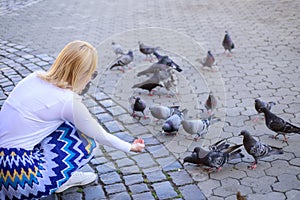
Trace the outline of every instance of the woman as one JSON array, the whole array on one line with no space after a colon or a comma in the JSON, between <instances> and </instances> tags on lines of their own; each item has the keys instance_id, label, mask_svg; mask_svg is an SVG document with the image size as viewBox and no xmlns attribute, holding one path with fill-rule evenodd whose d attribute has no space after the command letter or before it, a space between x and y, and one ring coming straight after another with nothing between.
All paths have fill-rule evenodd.
<instances>
[{"instance_id":1,"label":"woman","mask_svg":"<svg viewBox=\"0 0 300 200\"><path fill-rule=\"evenodd\" d=\"M96 146L95 141L101 144L107 145L126 152L132 151L141 152L144 147L143 139L137 139L131 144L124 141L106 132L91 115L79 96L95 72L98 57L96 49L87 42L79 41L73 41L65 46L58 56L48 72L34 72L21 81L13 90L3 105L0 114L0 199L28 199L44 197L55 192L61 192L70 187L77 185L83 185L94 181L97 176L93 173L81 173L75 172L92 158L92 151Z\"/></svg>"}]
</instances>

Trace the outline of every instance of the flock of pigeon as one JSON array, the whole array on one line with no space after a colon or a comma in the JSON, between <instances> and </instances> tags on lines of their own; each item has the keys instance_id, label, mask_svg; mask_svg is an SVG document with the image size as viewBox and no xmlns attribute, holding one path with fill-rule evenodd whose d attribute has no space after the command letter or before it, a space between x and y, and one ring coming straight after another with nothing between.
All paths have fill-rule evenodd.
<instances>
[{"instance_id":1,"label":"flock of pigeon","mask_svg":"<svg viewBox=\"0 0 300 200\"><path fill-rule=\"evenodd\" d=\"M210 146L208 150L198 147L195 148L191 155L184 158L184 163L190 163L208 166L207 171L217 170L219 172L224 164L231 160L244 157L241 148L243 146L248 154L254 158L254 162L247 168L254 170L257 166L258 159L272 155L279 154L283 154L283 149L266 144L255 139L251 135L247 130L243 130L240 134L243 138L243 144L231 145L224 139L221 140ZM210 126L214 118L213 111L217 105L217 101L211 91L204 105L210 117L203 119L184 119L188 111L187 109L180 110L178 106L151 105L149 108L151 115L158 120L164 120L162 127L162 132L166 134L177 134L181 125L185 131L192 135L196 135L193 140L198 141L203 135L207 133ZM138 73L136 77L143 76L151 77L140 83L133 85L132 88L138 88L149 91L149 95L153 95L154 88L159 87L165 87L168 91L177 86L178 82L174 71L180 72L183 70L168 56L163 56L158 53L160 47L151 47L146 45L138 41L140 52L146 55L146 60L152 60L152 54L156 57L157 61L148 68ZM265 123L268 128L277 134L273 137L276 139L278 135L283 135L284 139L283 141L287 142L286 133L300 133L300 128L288 122L272 113L271 108L276 104L273 102L264 102L259 99L255 99L255 108L258 114L264 113ZM116 68L124 72L126 67L133 61L133 51L129 50L126 54L118 43L112 42L112 47L114 52L118 57L116 61L110 67L111 70ZM142 117L147 118L144 112L147 107L145 101L138 97L130 97L132 113L132 117ZM228 56L231 56L231 50L235 47L233 41L226 30L222 45L227 53L228 50ZM212 51L208 51L206 58L200 62L204 67L208 67L212 69L215 59L211 52ZM136 113L141 112L142 116ZM176 88L173 92L178 92Z\"/></svg>"}]
</instances>

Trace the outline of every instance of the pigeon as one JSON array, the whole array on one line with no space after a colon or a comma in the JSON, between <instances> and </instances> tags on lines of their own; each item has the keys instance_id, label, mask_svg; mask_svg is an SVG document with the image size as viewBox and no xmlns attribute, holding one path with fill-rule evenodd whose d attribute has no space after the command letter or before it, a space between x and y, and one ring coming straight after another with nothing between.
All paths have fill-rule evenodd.
<instances>
[{"instance_id":1,"label":"pigeon","mask_svg":"<svg viewBox=\"0 0 300 200\"><path fill-rule=\"evenodd\" d=\"M146 108L146 104L144 100L143 100L139 97L132 97L133 101L134 100L132 104L131 105L132 111L133 109L132 116L135 117L137 116L136 112L142 112L142 113L144 117L145 120L147 118L144 112L144 111Z\"/></svg>"},{"instance_id":2,"label":"pigeon","mask_svg":"<svg viewBox=\"0 0 300 200\"><path fill-rule=\"evenodd\" d=\"M158 60L158 62L157 63L166 65L171 67L177 71L180 72L183 70L180 67L180 66L167 56L163 56L159 55L156 51L152 54L154 54Z\"/></svg>"},{"instance_id":3,"label":"pigeon","mask_svg":"<svg viewBox=\"0 0 300 200\"><path fill-rule=\"evenodd\" d=\"M181 106L170 106L166 107L168 106L157 105L153 105L149 107L150 112L153 117L159 120L162 119L166 120L168 118L176 113L180 112L179 111L179 107Z\"/></svg>"},{"instance_id":4,"label":"pigeon","mask_svg":"<svg viewBox=\"0 0 300 200\"><path fill-rule=\"evenodd\" d=\"M199 164L204 165L210 167L207 171L209 172L213 170L215 168L218 172L222 170L223 165L229 161L234 159L243 158L244 156L241 152L242 150L238 148L242 146L242 144L238 144L240 145L228 146L225 148L219 149L217 148L213 150L208 151L200 147L195 147L193 152L191 156L188 156L184 158L184 163L188 163ZM215 146L218 147L218 145Z\"/></svg>"},{"instance_id":5,"label":"pigeon","mask_svg":"<svg viewBox=\"0 0 300 200\"><path fill-rule=\"evenodd\" d=\"M213 116L211 115L206 119L202 119L184 120L182 121L182 125L184 130L188 133L192 134L196 134L196 137L193 139L196 141L198 141L198 139L208 132L209 127L210 127Z\"/></svg>"},{"instance_id":6,"label":"pigeon","mask_svg":"<svg viewBox=\"0 0 300 200\"><path fill-rule=\"evenodd\" d=\"M236 199L239 200L247 200L246 196L242 195L240 191L239 190L236 194Z\"/></svg>"},{"instance_id":7,"label":"pigeon","mask_svg":"<svg viewBox=\"0 0 300 200\"><path fill-rule=\"evenodd\" d=\"M155 72L149 79L148 79L140 83L133 85L132 88L138 88L146 90L150 91L149 92L149 96L152 96L153 95L152 90L157 87L163 87L162 83L161 85L160 82L160 72L157 68Z\"/></svg>"},{"instance_id":8,"label":"pigeon","mask_svg":"<svg viewBox=\"0 0 300 200\"><path fill-rule=\"evenodd\" d=\"M114 42L112 42L112 46L113 52L117 55L115 56L124 55L125 54L121 45Z\"/></svg>"},{"instance_id":9,"label":"pigeon","mask_svg":"<svg viewBox=\"0 0 300 200\"><path fill-rule=\"evenodd\" d=\"M178 131L181 125L182 120L184 119L184 115L187 113L187 109L183 109L185 110L180 111L166 119L162 127L163 133L167 133L170 134L174 133L178 134Z\"/></svg>"},{"instance_id":10,"label":"pigeon","mask_svg":"<svg viewBox=\"0 0 300 200\"><path fill-rule=\"evenodd\" d=\"M225 35L223 40L222 45L224 47L225 51L224 54L226 51L227 49L229 52L228 56L230 56L231 50L235 48L235 46L228 32L229 31L225 31Z\"/></svg>"},{"instance_id":11,"label":"pigeon","mask_svg":"<svg viewBox=\"0 0 300 200\"><path fill-rule=\"evenodd\" d=\"M169 93L167 96L168 97L174 96L174 95L179 93L178 90L178 86L177 88L179 81L179 80L177 76L173 70L169 69L168 69L166 73L167 73L167 79L163 79L163 77L161 77L162 81L162 84L164 87Z\"/></svg>"},{"instance_id":12,"label":"pigeon","mask_svg":"<svg viewBox=\"0 0 300 200\"><path fill-rule=\"evenodd\" d=\"M98 74L98 71L96 71L92 74L91 79L92 80L88 82L84 89L81 91L80 95L85 95L88 91L92 83L92 82L91 81L94 80Z\"/></svg>"},{"instance_id":13,"label":"pigeon","mask_svg":"<svg viewBox=\"0 0 300 200\"><path fill-rule=\"evenodd\" d=\"M125 71L124 67L131 63L133 60L133 51L131 50L126 54L125 54L118 58L116 62L110 67L110 71L111 70L116 67L122 67L122 69L119 69L123 72Z\"/></svg>"},{"instance_id":14,"label":"pigeon","mask_svg":"<svg viewBox=\"0 0 300 200\"><path fill-rule=\"evenodd\" d=\"M201 60L201 64L204 66L202 67L208 67L213 70L213 69L212 67L215 61L215 59L210 50L207 52L207 54L206 58L202 61Z\"/></svg>"},{"instance_id":15,"label":"pigeon","mask_svg":"<svg viewBox=\"0 0 300 200\"><path fill-rule=\"evenodd\" d=\"M261 108L264 107L265 107L269 110L271 110L271 109L275 104L276 106L276 103L272 101L268 102L265 102L257 98L256 100L255 98L255 109L259 115L259 113L262 113ZM253 120L256 121L258 120L258 116L256 119Z\"/></svg>"},{"instance_id":16,"label":"pigeon","mask_svg":"<svg viewBox=\"0 0 300 200\"><path fill-rule=\"evenodd\" d=\"M214 96L212 91L210 91L209 95L205 103L205 107L207 111L208 114L210 115L214 109L215 109L217 105L217 101L215 97Z\"/></svg>"},{"instance_id":17,"label":"pigeon","mask_svg":"<svg viewBox=\"0 0 300 200\"><path fill-rule=\"evenodd\" d=\"M149 67L146 69L142 71L137 74L138 77L143 75L147 75L152 74L158 69L161 71L166 70L169 68L171 68L179 72L183 71L182 70L179 65L178 65L170 59L165 56L159 60L159 61L153 64Z\"/></svg>"},{"instance_id":18,"label":"pigeon","mask_svg":"<svg viewBox=\"0 0 300 200\"><path fill-rule=\"evenodd\" d=\"M158 51L159 47L152 47L148 46L143 43L139 41L138 44L139 44L139 48L140 52L146 55L146 61L149 55L150 57L152 53L153 54L157 49Z\"/></svg>"},{"instance_id":19,"label":"pigeon","mask_svg":"<svg viewBox=\"0 0 300 200\"><path fill-rule=\"evenodd\" d=\"M281 134L282 134L284 138L283 142L287 142L287 139L286 134L289 133L295 133L300 134L300 128L286 121L272 113L267 107L262 107L260 110L264 113L265 119L265 123L268 128L273 131L277 133L276 134L273 139L277 139L277 136Z\"/></svg>"},{"instance_id":20,"label":"pigeon","mask_svg":"<svg viewBox=\"0 0 300 200\"><path fill-rule=\"evenodd\" d=\"M243 143L244 147L246 150L255 160L250 167L249 165L248 168L253 169L254 169L257 167L257 163L259 158L267 157L267 156L279 154L283 154L283 152L282 148L274 147L256 140L252 137L248 131L244 130L239 134L241 135L245 138L243 138Z\"/></svg>"}]
</instances>

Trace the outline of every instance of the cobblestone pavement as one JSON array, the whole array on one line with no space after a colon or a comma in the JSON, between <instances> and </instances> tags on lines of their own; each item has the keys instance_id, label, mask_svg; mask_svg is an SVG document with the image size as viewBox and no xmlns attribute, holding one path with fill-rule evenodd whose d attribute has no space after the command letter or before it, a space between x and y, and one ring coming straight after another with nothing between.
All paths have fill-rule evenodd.
<instances>
[{"instance_id":1,"label":"cobblestone pavement","mask_svg":"<svg viewBox=\"0 0 300 200\"><path fill-rule=\"evenodd\" d=\"M299 71L300 57L299 17L300 1L249 0L245 1L232 0L221 2L216 0L206 1L132 1L113 0L109 1L67 1L49 0L33 1L1 1L0 18L0 38L0 105L2 105L12 89L20 80L33 71L38 70L47 70L62 47L67 43L75 39L87 40L99 50L99 75L84 98L85 103L93 114L108 131L127 141L131 141L136 137L145 138L146 148L142 154L124 153L102 145L95 153L95 158L81 170L86 171L96 171L99 176L97 182L83 187L72 188L58 195L52 195L46 199L213 199L235 199L235 195L238 190L249 199L300 199L300 159L299 134L289 134L288 144L270 138L274 133L266 128L263 120L253 121L256 113L253 105L255 97L278 103L271 110L281 117L300 126L300 75ZM153 120L148 110L146 114L150 118L137 120L130 116L129 97L138 95L145 100L148 106L153 104L178 105L189 110L188 118L204 118L203 105L209 91L213 91L218 99L218 105L215 113L222 121L212 125L207 135L195 143L181 127L178 136L160 134L162 122ZM285 154L268 157L259 161L257 169L251 170L246 168L253 160L245 151L243 160L235 160L224 166L221 172L206 173L201 166L183 164L183 157L189 154L195 146L206 146L221 138L227 138L231 143L238 144L242 142L239 132L244 129L248 130L260 140L266 143L283 148ZM168 55L183 68L183 72L176 74L179 80L178 94L168 98L166 89L157 90L154 96L148 96L146 92L139 90L134 90L130 87L145 77L137 78L136 73L151 65L138 50L137 41L159 46L162 54ZM106 70L115 59L110 45L112 41L118 42L126 49L133 49L135 57L130 69L123 73L117 70ZM224 55L221 44L225 30L229 30L236 47L231 57ZM202 68L199 59L204 58L209 48L216 57L215 72Z\"/></svg>"}]
</instances>

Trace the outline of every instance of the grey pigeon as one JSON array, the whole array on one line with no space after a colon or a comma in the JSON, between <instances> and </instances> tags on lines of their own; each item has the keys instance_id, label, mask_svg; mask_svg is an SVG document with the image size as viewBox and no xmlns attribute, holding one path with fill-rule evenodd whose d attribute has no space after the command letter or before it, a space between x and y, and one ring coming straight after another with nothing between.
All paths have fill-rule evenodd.
<instances>
[{"instance_id":1,"label":"grey pigeon","mask_svg":"<svg viewBox=\"0 0 300 200\"><path fill-rule=\"evenodd\" d=\"M181 125L182 120L184 119L184 115L187 113L187 109L184 109L184 110L173 115L168 118L167 118L162 127L163 133L167 133L170 134L175 133L177 134L179 129Z\"/></svg>"},{"instance_id":2,"label":"grey pigeon","mask_svg":"<svg viewBox=\"0 0 300 200\"><path fill-rule=\"evenodd\" d=\"M164 56L159 61L153 64L149 67L146 69L142 71L137 74L138 77L143 75L147 75L152 74L158 69L161 71L166 70L170 68L175 70L179 72L183 71L182 70L179 65L178 65L170 59L168 57Z\"/></svg>"},{"instance_id":3,"label":"grey pigeon","mask_svg":"<svg viewBox=\"0 0 300 200\"><path fill-rule=\"evenodd\" d=\"M258 114L262 113L261 108L264 107L265 107L269 110L271 110L271 109L275 104L276 106L276 103L272 101L268 102L265 102L257 98L256 100L255 98L255 110L256 110ZM256 119L253 120L256 121L258 120L258 116Z\"/></svg>"},{"instance_id":4,"label":"grey pigeon","mask_svg":"<svg viewBox=\"0 0 300 200\"><path fill-rule=\"evenodd\" d=\"M84 89L81 91L80 95L85 95L88 91L92 83L92 82L91 81L94 80L98 74L98 71L96 71L92 74L91 79L92 80L88 82Z\"/></svg>"},{"instance_id":5,"label":"grey pigeon","mask_svg":"<svg viewBox=\"0 0 300 200\"><path fill-rule=\"evenodd\" d=\"M208 150L208 151L200 147L195 147L194 150L191 155L184 158L184 163L190 163L202 165L209 167L210 168L206 171L211 171L215 168L219 172L222 168L224 164L231 160L241 158L245 156L241 153L241 149L238 148L242 146L242 144L238 145L231 146L225 146L228 148L224 148L224 144L221 150L217 148L213 150Z\"/></svg>"},{"instance_id":6,"label":"grey pigeon","mask_svg":"<svg viewBox=\"0 0 300 200\"><path fill-rule=\"evenodd\" d=\"M228 56L230 56L231 50L235 48L235 46L228 32L229 31L225 31L225 35L223 40L222 45L224 48L226 53L226 50L230 51L229 52Z\"/></svg>"},{"instance_id":7,"label":"grey pigeon","mask_svg":"<svg viewBox=\"0 0 300 200\"><path fill-rule=\"evenodd\" d=\"M155 55L158 60L158 62L157 63L166 65L171 67L177 71L180 72L182 71L181 67L170 58L168 57L170 56L162 56L157 53L159 52L154 52L153 54Z\"/></svg>"},{"instance_id":8,"label":"grey pigeon","mask_svg":"<svg viewBox=\"0 0 300 200\"><path fill-rule=\"evenodd\" d=\"M125 68L124 67L131 63L133 60L133 51L130 50L127 54L125 54L118 58L116 62L110 67L110 71L111 70L116 67L121 67L121 69L120 69L123 73L125 70Z\"/></svg>"},{"instance_id":9,"label":"grey pigeon","mask_svg":"<svg viewBox=\"0 0 300 200\"><path fill-rule=\"evenodd\" d=\"M153 96L152 90L156 87L163 87L162 83L161 85L160 82L160 71L157 69L153 75L148 79L140 83L138 83L132 86L132 88L138 88L146 90L150 91L149 92L150 97L152 94Z\"/></svg>"},{"instance_id":10,"label":"grey pigeon","mask_svg":"<svg viewBox=\"0 0 300 200\"><path fill-rule=\"evenodd\" d=\"M139 116L135 113L137 112L141 112L146 120L146 118L147 118L144 112L144 111L146 108L146 104L144 100L143 100L139 97L133 97L134 102L131 104L132 112L133 110L132 115L134 117Z\"/></svg>"},{"instance_id":11,"label":"grey pigeon","mask_svg":"<svg viewBox=\"0 0 300 200\"><path fill-rule=\"evenodd\" d=\"M178 94L178 87L177 87L179 83L179 80L177 76L174 71L175 70L168 69L166 72L167 76L164 76L168 78L164 79L162 78L164 77L160 77L164 80L162 80L162 84L164 87L169 93L167 96L170 97L176 95L174 94ZM159 73L162 74L163 74L163 72Z\"/></svg>"},{"instance_id":12,"label":"grey pigeon","mask_svg":"<svg viewBox=\"0 0 300 200\"><path fill-rule=\"evenodd\" d=\"M271 109L275 104L276 106L276 103L272 101L269 102L265 102L259 99L255 99L255 108L258 113L262 113L261 108L264 107L268 109L268 110L272 110Z\"/></svg>"},{"instance_id":13,"label":"grey pigeon","mask_svg":"<svg viewBox=\"0 0 300 200\"><path fill-rule=\"evenodd\" d=\"M284 138L283 142L287 142L286 134L289 133L295 133L300 134L300 128L286 121L272 113L268 108L264 107L263 106L260 110L264 113L265 119L265 123L268 128L273 131L276 132L276 135L274 136L275 140L279 134L282 134Z\"/></svg>"},{"instance_id":14,"label":"grey pigeon","mask_svg":"<svg viewBox=\"0 0 300 200\"><path fill-rule=\"evenodd\" d=\"M244 130L239 134L243 136L243 144L246 150L255 160L252 164L252 165L247 168L254 169L257 167L257 163L259 158L267 157L267 156L279 154L283 154L283 152L282 148L274 147L256 140L252 137L248 131Z\"/></svg>"},{"instance_id":15,"label":"grey pigeon","mask_svg":"<svg viewBox=\"0 0 300 200\"><path fill-rule=\"evenodd\" d=\"M216 108L217 104L217 100L214 96L212 91L210 91L209 95L205 103L205 107L208 113L211 114L214 109Z\"/></svg>"},{"instance_id":16,"label":"grey pigeon","mask_svg":"<svg viewBox=\"0 0 300 200\"><path fill-rule=\"evenodd\" d=\"M114 42L112 42L112 46L113 52L117 55L115 56L124 55L125 54L121 45Z\"/></svg>"},{"instance_id":17,"label":"grey pigeon","mask_svg":"<svg viewBox=\"0 0 300 200\"><path fill-rule=\"evenodd\" d=\"M146 54L146 61L149 55L150 57L152 53L153 54L157 49L158 51L159 47L153 47L146 45L143 43L139 41L138 44L139 44L139 48L140 52L144 54L145 56Z\"/></svg>"},{"instance_id":18,"label":"grey pigeon","mask_svg":"<svg viewBox=\"0 0 300 200\"><path fill-rule=\"evenodd\" d=\"M202 61L201 60L201 64L204 66L202 67L210 67L208 68L213 69L212 67L215 61L215 59L210 50L207 52L207 54L206 58Z\"/></svg>"},{"instance_id":19,"label":"grey pigeon","mask_svg":"<svg viewBox=\"0 0 300 200\"><path fill-rule=\"evenodd\" d=\"M170 106L166 107L168 106L157 105L153 105L149 107L150 112L153 117L159 120L162 119L166 120L168 118L178 112L179 112L179 106Z\"/></svg>"},{"instance_id":20,"label":"grey pigeon","mask_svg":"<svg viewBox=\"0 0 300 200\"><path fill-rule=\"evenodd\" d=\"M182 121L182 125L184 130L188 133L192 134L196 134L196 138L195 136L194 140L198 141L198 139L208 132L209 127L210 127L213 116L211 116L206 119L202 119L184 120Z\"/></svg>"}]
</instances>

